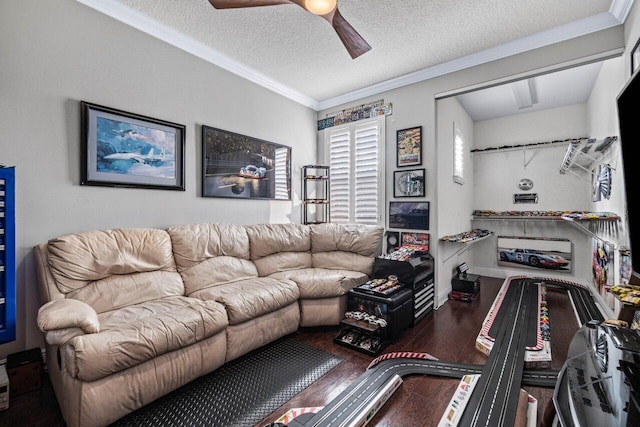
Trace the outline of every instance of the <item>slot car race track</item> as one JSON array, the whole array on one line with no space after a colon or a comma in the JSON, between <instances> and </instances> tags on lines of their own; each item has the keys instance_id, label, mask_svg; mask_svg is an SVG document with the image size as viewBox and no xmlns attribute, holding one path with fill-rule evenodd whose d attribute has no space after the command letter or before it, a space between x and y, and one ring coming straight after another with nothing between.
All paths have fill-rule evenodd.
<instances>
[{"instance_id":1,"label":"slot car race track","mask_svg":"<svg viewBox=\"0 0 640 427\"><path fill-rule=\"evenodd\" d=\"M425 353L393 353L385 354L373 360L365 372L339 395L318 412L301 415L288 423L287 427L334 426L362 426L368 422L402 383L401 377L418 374L457 378L470 374L481 374L458 425L466 426L513 426L516 416L519 392L522 385L555 387L558 372L550 370L524 370L524 356L527 338L527 329L538 316L537 294L540 286L568 292L580 325L592 320L604 320L587 288L576 283L547 278L516 277L521 286L510 286L500 310L507 310L499 315L506 321L500 322L493 347L485 365L477 365L439 361Z\"/></svg>"},{"instance_id":2,"label":"slot car race track","mask_svg":"<svg viewBox=\"0 0 640 427\"><path fill-rule=\"evenodd\" d=\"M500 322L496 337L496 345L492 349L476 386L473 391L468 404L459 423L465 426L514 426L524 365L524 357L527 344L527 327L532 321L537 322L538 313L537 298L539 282L525 279L521 282L521 286L510 286L505 297L506 307L501 304L501 311L507 309L506 319L512 319L512 322L506 321Z\"/></svg>"}]
</instances>

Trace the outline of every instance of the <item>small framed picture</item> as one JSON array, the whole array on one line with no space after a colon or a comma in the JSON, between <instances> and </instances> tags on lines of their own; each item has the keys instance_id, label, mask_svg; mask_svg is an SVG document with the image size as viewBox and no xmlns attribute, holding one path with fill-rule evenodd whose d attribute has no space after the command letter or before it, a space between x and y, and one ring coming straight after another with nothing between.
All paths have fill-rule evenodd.
<instances>
[{"instance_id":1,"label":"small framed picture","mask_svg":"<svg viewBox=\"0 0 640 427\"><path fill-rule=\"evenodd\" d=\"M401 246L406 246L410 245L423 247L421 249L428 251L429 247L430 236L428 233L410 232L401 232Z\"/></svg>"},{"instance_id":2,"label":"small framed picture","mask_svg":"<svg viewBox=\"0 0 640 427\"><path fill-rule=\"evenodd\" d=\"M413 170L406 170L394 171L394 198L409 197L425 197L425 187L426 183L425 176L425 169L415 169Z\"/></svg>"},{"instance_id":3,"label":"small framed picture","mask_svg":"<svg viewBox=\"0 0 640 427\"><path fill-rule=\"evenodd\" d=\"M397 133L397 167L414 166L418 166L422 164L422 126L398 130Z\"/></svg>"},{"instance_id":4,"label":"small framed picture","mask_svg":"<svg viewBox=\"0 0 640 427\"><path fill-rule=\"evenodd\" d=\"M81 185L177 190L185 191L184 169L185 127L186 126L81 101L82 148Z\"/></svg>"},{"instance_id":5,"label":"small framed picture","mask_svg":"<svg viewBox=\"0 0 640 427\"><path fill-rule=\"evenodd\" d=\"M409 202L391 201L389 204L389 228L421 230L429 230L429 220L430 202Z\"/></svg>"}]
</instances>

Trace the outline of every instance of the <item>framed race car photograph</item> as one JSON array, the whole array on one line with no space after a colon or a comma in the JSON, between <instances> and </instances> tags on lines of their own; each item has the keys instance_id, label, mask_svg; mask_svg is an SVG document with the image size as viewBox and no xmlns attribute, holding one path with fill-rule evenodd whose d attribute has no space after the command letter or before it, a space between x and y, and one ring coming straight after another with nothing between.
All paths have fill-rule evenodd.
<instances>
[{"instance_id":1,"label":"framed race car photograph","mask_svg":"<svg viewBox=\"0 0 640 427\"><path fill-rule=\"evenodd\" d=\"M497 240L498 244L498 266L520 267L530 269L552 270L559 272L572 272L572 243L569 239L555 238L521 237L513 236L498 236Z\"/></svg>"},{"instance_id":2,"label":"framed race car photograph","mask_svg":"<svg viewBox=\"0 0 640 427\"><path fill-rule=\"evenodd\" d=\"M219 197L226 198L291 200L291 148L283 145L228 131L207 126L202 126L202 197Z\"/></svg>"}]
</instances>

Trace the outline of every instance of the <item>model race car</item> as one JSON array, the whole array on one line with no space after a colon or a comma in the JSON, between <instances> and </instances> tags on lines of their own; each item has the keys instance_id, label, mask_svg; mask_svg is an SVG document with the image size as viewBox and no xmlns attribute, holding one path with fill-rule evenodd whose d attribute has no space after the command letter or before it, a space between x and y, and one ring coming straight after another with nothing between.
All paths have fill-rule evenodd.
<instances>
[{"instance_id":1,"label":"model race car","mask_svg":"<svg viewBox=\"0 0 640 427\"><path fill-rule=\"evenodd\" d=\"M558 255L545 254L542 252L537 250L516 248L517 249L512 249L500 250L499 255L500 261L514 262L529 265L533 267L542 267L558 269L569 265L569 261Z\"/></svg>"},{"instance_id":2,"label":"model race car","mask_svg":"<svg viewBox=\"0 0 640 427\"><path fill-rule=\"evenodd\" d=\"M248 166L241 167L239 173L240 176L249 178L258 179L264 178L266 174L266 168L262 167L258 167L254 165L246 165Z\"/></svg>"}]
</instances>

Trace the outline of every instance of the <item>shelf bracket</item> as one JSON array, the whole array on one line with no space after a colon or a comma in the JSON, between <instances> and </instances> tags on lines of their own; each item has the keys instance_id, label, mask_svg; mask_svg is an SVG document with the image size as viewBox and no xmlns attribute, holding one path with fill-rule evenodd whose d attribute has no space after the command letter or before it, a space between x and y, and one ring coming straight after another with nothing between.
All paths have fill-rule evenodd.
<instances>
[{"instance_id":1,"label":"shelf bracket","mask_svg":"<svg viewBox=\"0 0 640 427\"><path fill-rule=\"evenodd\" d=\"M525 170L531 161L532 161L536 154L536 152L532 152L532 154L529 160L527 162L526 157L526 152L527 150L523 148L523 165Z\"/></svg>"},{"instance_id":2,"label":"shelf bracket","mask_svg":"<svg viewBox=\"0 0 640 427\"><path fill-rule=\"evenodd\" d=\"M455 256L458 256L468 251L471 247L466 245L457 250L452 254L448 256L448 257L444 259L443 263L445 263Z\"/></svg>"},{"instance_id":3,"label":"shelf bracket","mask_svg":"<svg viewBox=\"0 0 640 427\"><path fill-rule=\"evenodd\" d=\"M614 245L614 249L618 249L618 248L622 247L618 241L606 240L596 234L589 229L573 219L574 218L562 217L562 219L569 223L591 237L604 242L611 243Z\"/></svg>"}]
</instances>

